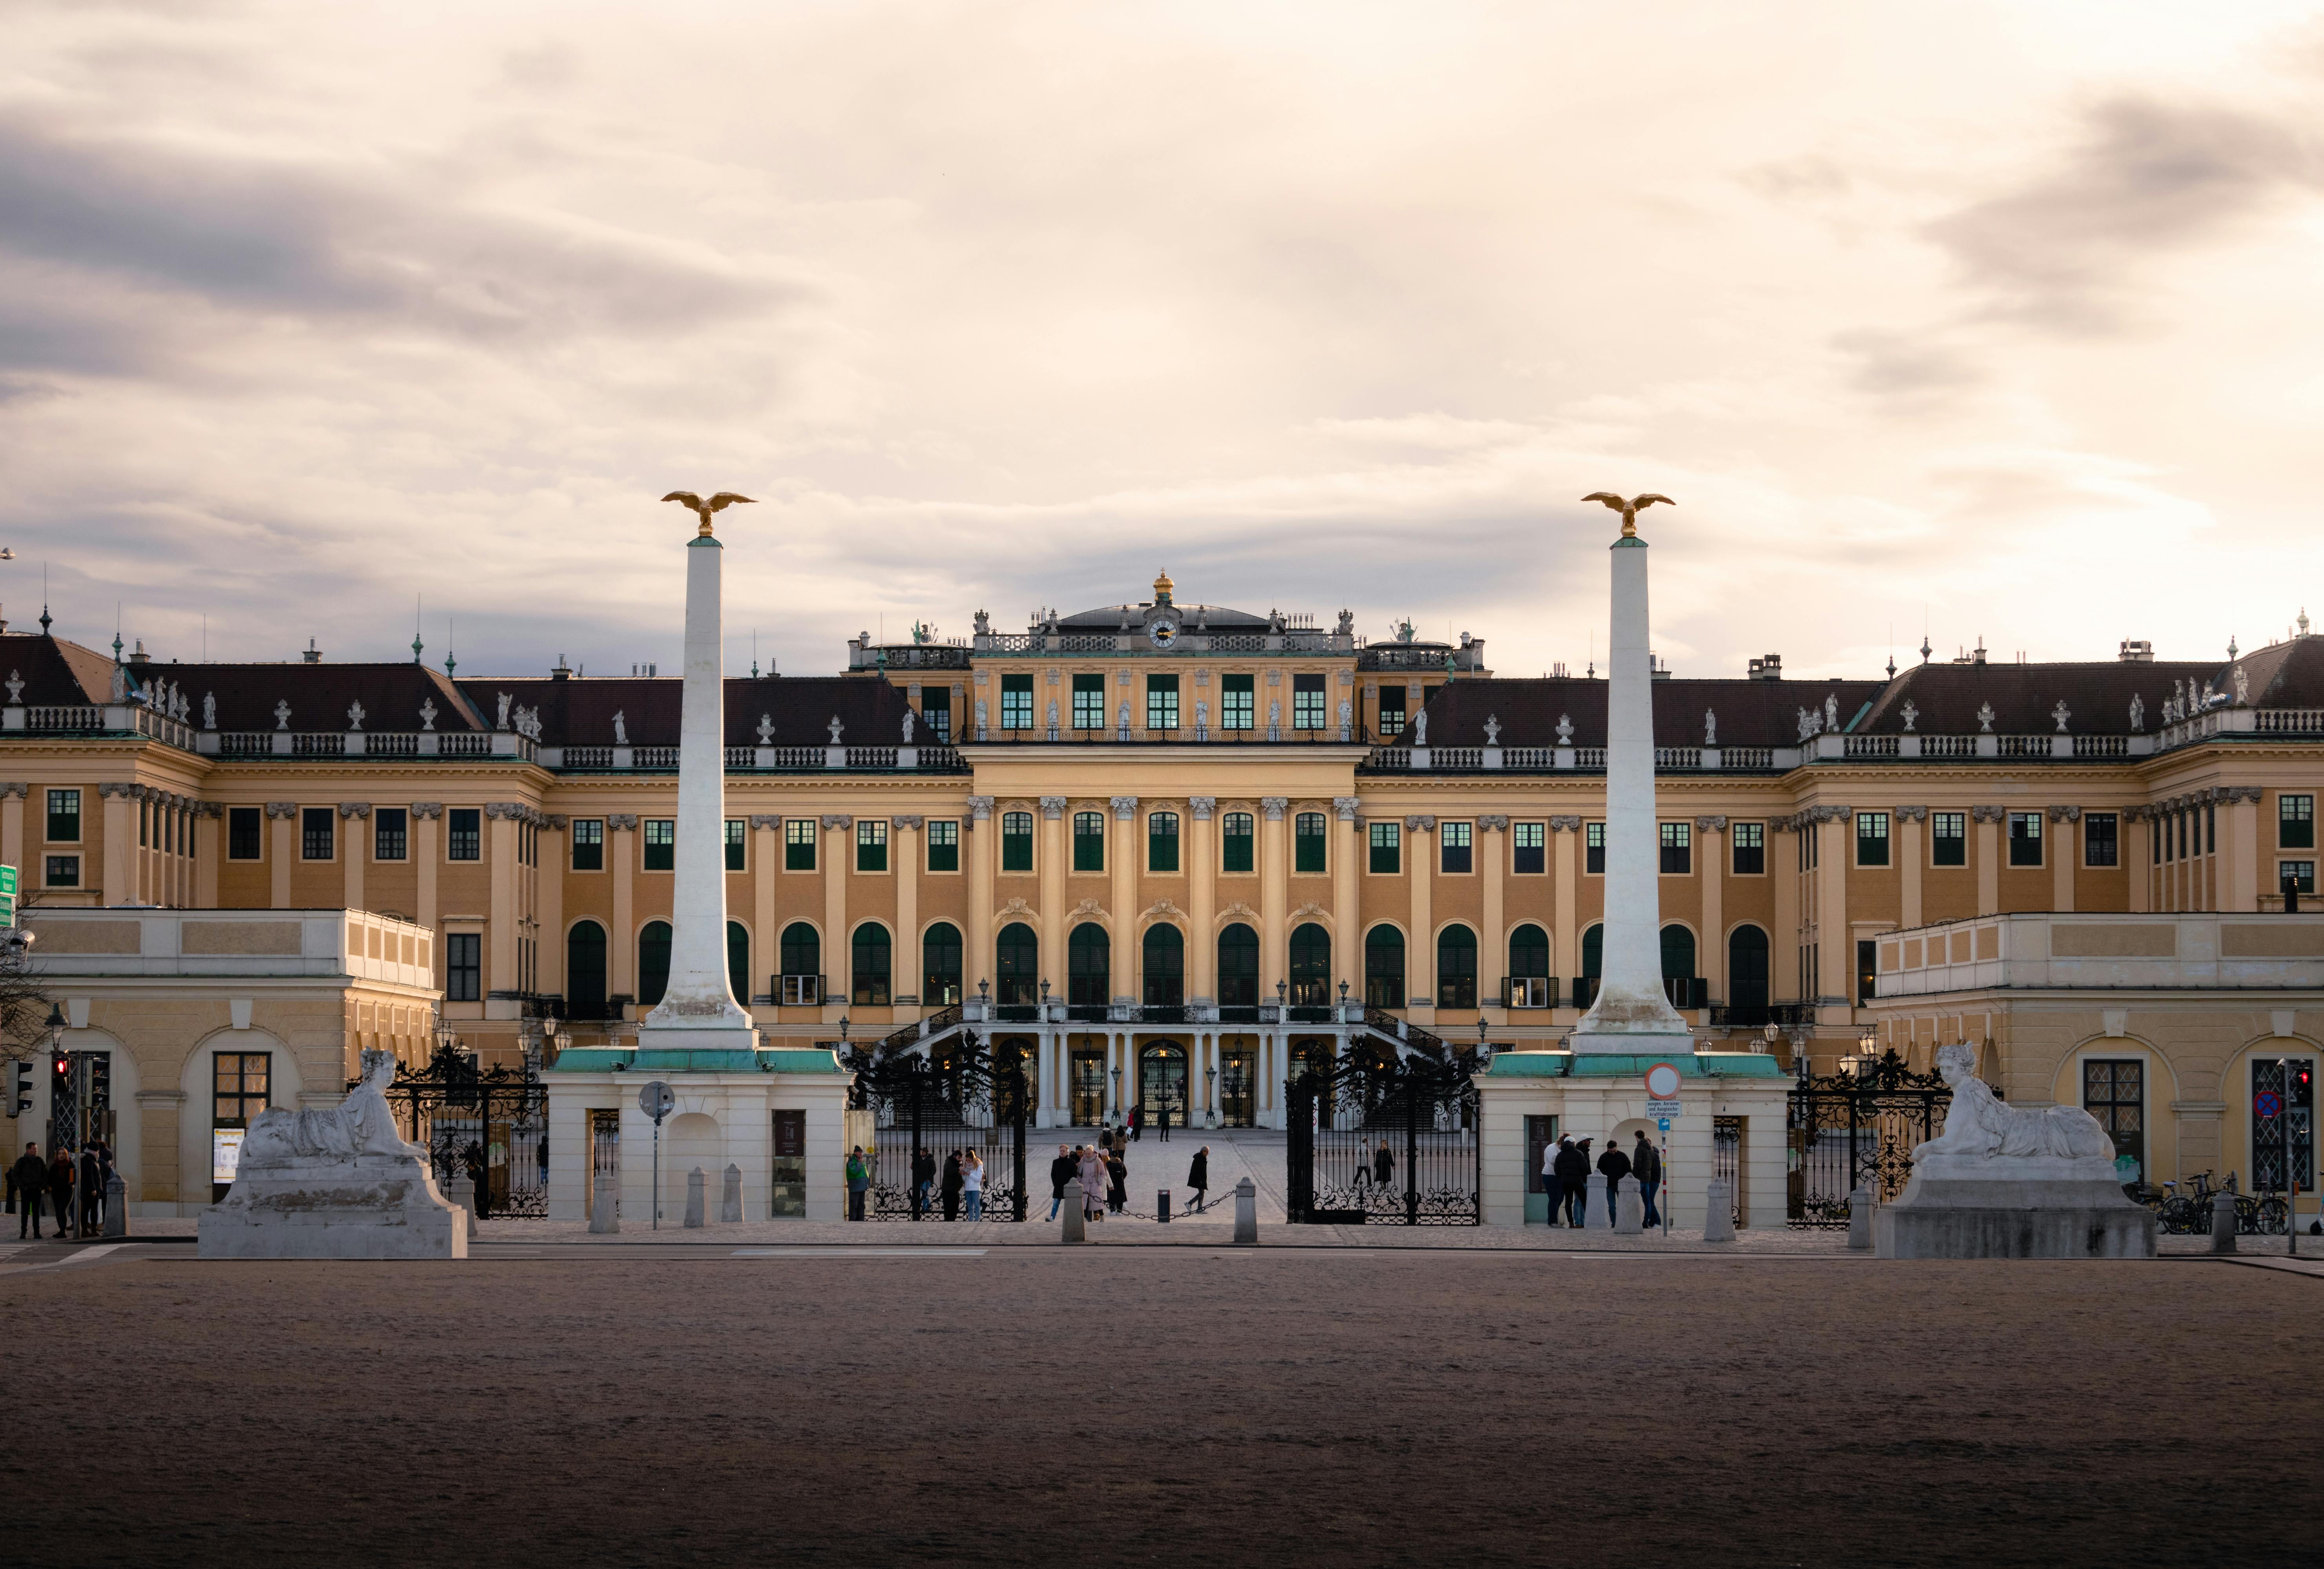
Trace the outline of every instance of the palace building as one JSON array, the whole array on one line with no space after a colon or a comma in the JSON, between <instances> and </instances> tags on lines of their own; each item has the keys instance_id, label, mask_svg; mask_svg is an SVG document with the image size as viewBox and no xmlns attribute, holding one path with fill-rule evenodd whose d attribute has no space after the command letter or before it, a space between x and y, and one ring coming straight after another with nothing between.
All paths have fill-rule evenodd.
<instances>
[{"instance_id":1,"label":"palace building","mask_svg":"<svg viewBox=\"0 0 2324 1569\"><path fill-rule=\"evenodd\" d=\"M1281 1125L1285 1078L1384 1011L1405 1031L1550 1050L1572 1028L1596 982L1603 836L1604 681L1496 676L1480 641L1363 640L1351 623L1181 602L1166 575L1145 599L994 632L982 611L965 642L852 640L842 674L729 679L724 705L731 985L771 1044L807 1046L975 1023L1034 1051L1041 1124L1088 1124L1127 1104L1229 1124ZM1730 678L1655 673L1663 963L1671 998L1703 1039L1831 1070L1871 1046L1923 1066L1937 1043L1966 1040L2013 1101L2090 1104L2148 1173L2254 1166L2250 1091L2284 1053L2312 1059L2324 1024L2324 926L2283 907L2315 886L2315 800L2324 775L2324 646L2301 634L2220 661L2160 662L2139 642L2092 663L1922 662L1876 678L1792 679L1773 653ZM676 676L463 676L420 664L198 664L91 650L49 633L0 633L0 859L19 867L42 986L72 1003L67 1051L115 1054L116 1136L143 1205L164 1212L209 1200L195 1162L266 1093L333 1100L364 1046L424 1058L439 1026L492 1061L512 1062L548 1015L577 1044L619 1041L659 998L669 970L680 682ZM154 912L301 912L242 921L76 916L135 905ZM333 911L361 953L320 955L313 933Z\"/></svg>"}]
</instances>

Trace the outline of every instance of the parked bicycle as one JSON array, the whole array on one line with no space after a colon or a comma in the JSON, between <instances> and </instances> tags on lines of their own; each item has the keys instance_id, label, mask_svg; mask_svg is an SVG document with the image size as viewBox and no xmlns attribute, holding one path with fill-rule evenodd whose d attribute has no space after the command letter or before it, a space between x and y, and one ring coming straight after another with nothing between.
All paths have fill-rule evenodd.
<instances>
[{"instance_id":1,"label":"parked bicycle","mask_svg":"<svg viewBox=\"0 0 2324 1569\"><path fill-rule=\"evenodd\" d=\"M2160 1189L2142 1184L2134 1197L2158 1214L2163 1230L2168 1234L2207 1234L2211 1231L2213 1202L2218 1192L2233 1195L2237 1234L2284 1234L2290 1221L2290 1206L2282 1195L2251 1196L2239 1192L2237 1174L2230 1172L2225 1182L2214 1187L2213 1174L2209 1170L2181 1182L2167 1179Z\"/></svg>"}]
</instances>

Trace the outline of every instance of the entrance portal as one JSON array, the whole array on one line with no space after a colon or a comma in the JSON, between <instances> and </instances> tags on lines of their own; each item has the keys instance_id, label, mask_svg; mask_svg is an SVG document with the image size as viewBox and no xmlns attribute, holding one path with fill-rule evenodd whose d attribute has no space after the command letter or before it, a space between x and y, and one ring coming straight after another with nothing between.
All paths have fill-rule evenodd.
<instances>
[{"instance_id":1,"label":"entrance portal","mask_svg":"<svg viewBox=\"0 0 2324 1569\"><path fill-rule=\"evenodd\" d=\"M1070 1055L1070 1104L1072 1125L1096 1127L1103 1121L1105 1106L1105 1060L1102 1050L1074 1050Z\"/></svg>"},{"instance_id":2,"label":"entrance portal","mask_svg":"<svg viewBox=\"0 0 2324 1569\"><path fill-rule=\"evenodd\" d=\"M1145 1047L1140 1059L1140 1102L1145 1120L1157 1124L1166 1112L1172 1126L1186 1127L1187 1060L1185 1047L1176 1043L1163 1042Z\"/></svg>"},{"instance_id":3,"label":"entrance portal","mask_svg":"<svg viewBox=\"0 0 2324 1569\"><path fill-rule=\"evenodd\" d=\"M1222 1124L1230 1127L1252 1127L1256 1125L1257 1054L1247 1048L1225 1047L1220 1051L1218 1085Z\"/></svg>"}]
</instances>

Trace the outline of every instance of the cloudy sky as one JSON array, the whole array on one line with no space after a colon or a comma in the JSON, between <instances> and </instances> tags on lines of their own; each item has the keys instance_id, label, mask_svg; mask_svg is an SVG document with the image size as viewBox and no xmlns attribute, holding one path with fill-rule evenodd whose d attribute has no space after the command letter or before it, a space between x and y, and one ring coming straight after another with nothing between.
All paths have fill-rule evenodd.
<instances>
[{"instance_id":1,"label":"cloudy sky","mask_svg":"<svg viewBox=\"0 0 2324 1569\"><path fill-rule=\"evenodd\" d=\"M524 4L0 4L0 603L19 628L37 615L43 564L60 632L95 646L122 627L163 657L287 657L314 637L329 658L408 658L417 600L432 663L453 629L464 672L675 665L686 515L654 500L669 488L743 490L762 504L727 512L729 660L825 673L857 629L1021 628L1032 610L1133 600L1167 566L1184 599L1480 635L1505 674L1603 656L1607 512L1574 499L1600 487L1666 491L1679 505L1653 510L1657 647L1683 674L1732 674L1768 649L1798 673L1864 674L1920 643L2102 659L2126 636L2182 658L2262 642L2324 599L2316 455L2324 446L2324 6L2263 4L1489 5Z\"/></svg>"}]
</instances>

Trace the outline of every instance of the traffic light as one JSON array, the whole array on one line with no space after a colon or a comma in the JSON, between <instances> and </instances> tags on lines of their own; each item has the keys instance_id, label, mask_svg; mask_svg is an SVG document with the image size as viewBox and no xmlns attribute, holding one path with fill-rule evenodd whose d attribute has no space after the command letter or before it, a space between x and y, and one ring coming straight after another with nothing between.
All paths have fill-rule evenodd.
<instances>
[{"instance_id":1,"label":"traffic light","mask_svg":"<svg viewBox=\"0 0 2324 1569\"><path fill-rule=\"evenodd\" d=\"M102 1109L110 1107L110 1051L103 1051L88 1054L88 1103L92 1109Z\"/></svg>"},{"instance_id":2,"label":"traffic light","mask_svg":"<svg viewBox=\"0 0 2324 1569\"><path fill-rule=\"evenodd\" d=\"M14 1065L14 1115L21 1117L31 1110L33 1103L32 1065L29 1060L20 1060Z\"/></svg>"},{"instance_id":3,"label":"traffic light","mask_svg":"<svg viewBox=\"0 0 2324 1569\"><path fill-rule=\"evenodd\" d=\"M2305 1061L2292 1064L2290 1074L2287 1100L2291 1106L2304 1108L2313 1106L2313 1064Z\"/></svg>"}]
</instances>

